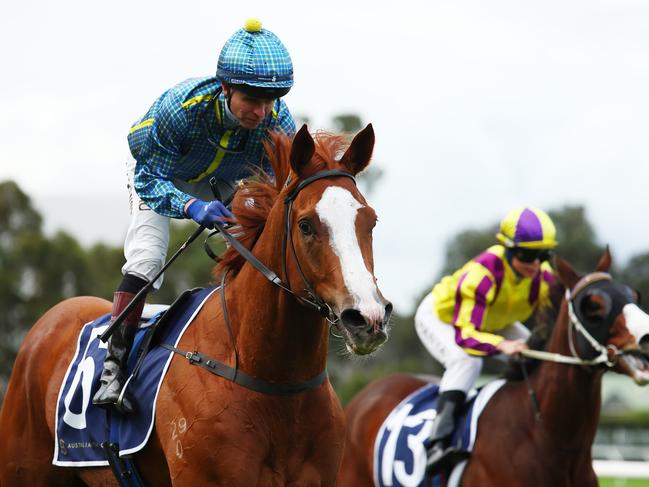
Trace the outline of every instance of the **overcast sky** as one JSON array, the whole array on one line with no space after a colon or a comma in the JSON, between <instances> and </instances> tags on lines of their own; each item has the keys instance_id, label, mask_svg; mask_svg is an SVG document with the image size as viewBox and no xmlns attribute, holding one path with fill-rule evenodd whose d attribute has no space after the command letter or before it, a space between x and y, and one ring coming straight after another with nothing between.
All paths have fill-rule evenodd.
<instances>
[{"instance_id":1,"label":"overcast sky","mask_svg":"<svg viewBox=\"0 0 649 487\"><path fill-rule=\"evenodd\" d=\"M311 129L328 128L334 115L351 112L374 124L377 138L374 163L384 170L383 180L369 199L381 219L375 233L375 266L383 292L403 312L411 310L416 297L441 269L445 243L459 230L493 224L511 209L526 204L553 210L567 204L584 204L601 241L610 243L619 260L649 249L649 199L647 195L649 126L649 4L646 0L566 1L477 0L276 2L139 1L92 2L69 0L54 2L24 0L6 5L0 18L0 46L3 69L0 84L0 180L13 179L31 196L44 216L47 232L65 228L83 241L121 244L128 222L124 169L127 129L165 89L186 78L213 74L222 43L252 15L281 37L293 57L296 84L286 100L293 113L311 118Z\"/></svg>"}]
</instances>

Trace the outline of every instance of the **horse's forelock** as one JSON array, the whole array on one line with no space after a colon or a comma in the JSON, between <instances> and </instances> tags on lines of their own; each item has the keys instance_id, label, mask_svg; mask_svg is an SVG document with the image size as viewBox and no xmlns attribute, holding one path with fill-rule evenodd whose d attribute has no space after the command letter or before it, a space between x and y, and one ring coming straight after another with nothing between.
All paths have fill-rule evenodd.
<instances>
[{"instance_id":1,"label":"horse's forelock","mask_svg":"<svg viewBox=\"0 0 649 487\"><path fill-rule=\"evenodd\" d=\"M248 181L237 191L232 203L232 210L238 224L233 230L240 242L248 249L252 248L262 232L270 211L282 190L291 191L299 182L291 170L290 157L292 138L278 132L270 132L268 140L264 141L264 148L275 177L271 177L263 171L258 171L256 179ZM323 132L317 132L314 137L315 153L307 168L307 176L322 170L337 168L340 164L339 160L349 144L349 137ZM221 261L214 269L213 274L216 279L226 270L236 274L245 263L245 259L233 248L229 247L223 255ZM291 181L286 184L290 175Z\"/></svg>"}]
</instances>

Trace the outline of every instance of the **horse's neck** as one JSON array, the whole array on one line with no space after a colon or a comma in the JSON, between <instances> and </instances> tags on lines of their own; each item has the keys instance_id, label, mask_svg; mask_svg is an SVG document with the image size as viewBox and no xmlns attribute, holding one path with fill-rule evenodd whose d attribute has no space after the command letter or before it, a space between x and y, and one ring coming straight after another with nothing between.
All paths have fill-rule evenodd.
<instances>
[{"instance_id":1,"label":"horse's neck","mask_svg":"<svg viewBox=\"0 0 649 487\"><path fill-rule=\"evenodd\" d=\"M538 396L542 423L547 426L546 431L564 444L593 443L601 406L601 384L603 371L597 368L545 362L541 366L534 378L534 387ZM568 322L565 306L559 314L555 328L548 345L548 351L565 355L571 355L568 334Z\"/></svg>"},{"instance_id":2,"label":"horse's neck","mask_svg":"<svg viewBox=\"0 0 649 487\"><path fill-rule=\"evenodd\" d=\"M235 334L241 369L249 374L280 382L297 382L313 377L325 369L327 354L327 329L320 315L310 307L300 304L296 298L269 281L247 262L237 275L226 288L228 312ZM281 244L283 232L283 220L276 210L267 221L264 231L255 245L254 253L266 266L281 276L282 270ZM295 291L301 291L301 283L294 285Z\"/></svg>"}]
</instances>

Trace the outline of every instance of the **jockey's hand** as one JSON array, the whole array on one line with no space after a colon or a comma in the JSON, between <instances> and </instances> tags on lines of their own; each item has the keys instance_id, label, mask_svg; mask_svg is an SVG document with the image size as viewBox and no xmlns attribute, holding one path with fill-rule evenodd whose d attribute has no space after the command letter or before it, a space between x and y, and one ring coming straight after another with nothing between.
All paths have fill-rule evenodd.
<instances>
[{"instance_id":1,"label":"jockey's hand","mask_svg":"<svg viewBox=\"0 0 649 487\"><path fill-rule=\"evenodd\" d=\"M219 222L223 223L226 219L232 217L232 213L220 201L216 200L209 202L203 201L198 199L190 200L185 208L185 212L187 216L199 224L209 229L214 229L214 222Z\"/></svg>"},{"instance_id":2,"label":"jockey's hand","mask_svg":"<svg viewBox=\"0 0 649 487\"><path fill-rule=\"evenodd\" d=\"M528 350L528 347L524 340L519 339L517 340L507 340L505 339L498 344L496 348L502 353L509 356L519 353L524 350Z\"/></svg>"}]
</instances>

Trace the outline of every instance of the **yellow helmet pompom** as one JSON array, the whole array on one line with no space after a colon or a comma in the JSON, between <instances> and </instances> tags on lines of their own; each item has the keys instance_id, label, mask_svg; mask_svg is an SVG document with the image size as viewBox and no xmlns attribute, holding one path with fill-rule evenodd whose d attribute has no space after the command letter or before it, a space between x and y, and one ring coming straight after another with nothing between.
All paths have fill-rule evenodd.
<instances>
[{"instance_id":1,"label":"yellow helmet pompom","mask_svg":"<svg viewBox=\"0 0 649 487\"><path fill-rule=\"evenodd\" d=\"M248 32L257 32L261 31L262 27L262 25L261 21L257 18L250 18L245 21L244 25L244 29Z\"/></svg>"}]
</instances>

